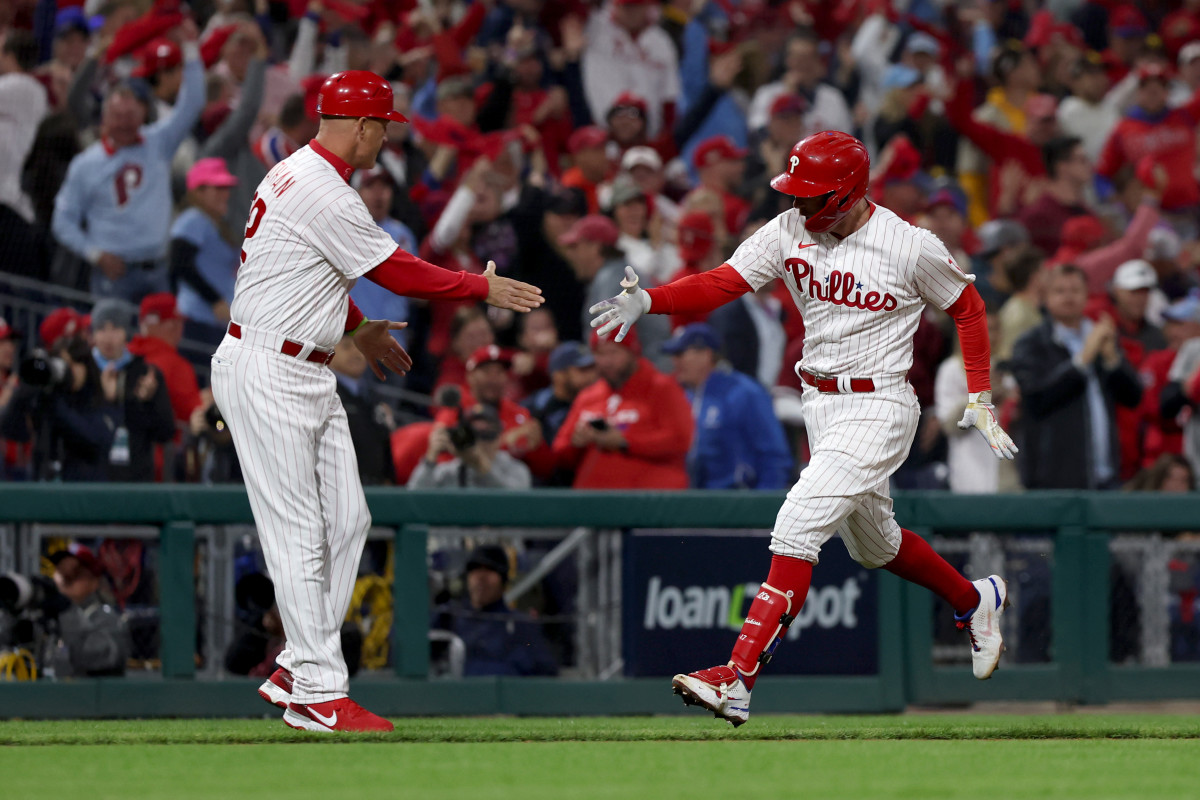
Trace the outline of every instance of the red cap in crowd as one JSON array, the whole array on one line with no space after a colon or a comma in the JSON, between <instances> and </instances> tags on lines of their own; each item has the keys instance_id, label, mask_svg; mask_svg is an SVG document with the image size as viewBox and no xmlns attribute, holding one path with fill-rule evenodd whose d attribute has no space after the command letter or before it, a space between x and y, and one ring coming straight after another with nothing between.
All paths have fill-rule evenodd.
<instances>
[{"instance_id":1,"label":"red cap in crowd","mask_svg":"<svg viewBox=\"0 0 1200 800\"><path fill-rule=\"evenodd\" d=\"M178 311L175 296L167 291L146 296L141 302L139 308L139 323L144 324L156 324L167 321L182 318Z\"/></svg>"},{"instance_id":2,"label":"red cap in crowd","mask_svg":"<svg viewBox=\"0 0 1200 800\"><path fill-rule=\"evenodd\" d=\"M1061 248L1067 248L1082 252L1090 249L1104 240L1108 233L1104 224L1098 217L1091 215L1079 215L1068 219L1064 224L1061 231Z\"/></svg>"},{"instance_id":3,"label":"red cap in crowd","mask_svg":"<svg viewBox=\"0 0 1200 800\"><path fill-rule=\"evenodd\" d=\"M52 347L61 337L73 335L83 330L85 326L81 317L73 308L64 307L55 310L46 317L39 327L39 337L44 347Z\"/></svg>"},{"instance_id":4,"label":"red cap in crowd","mask_svg":"<svg viewBox=\"0 0 1200 800\"><path fill-rule=\"evenodd\" d=\"M609 108L608 115L612 115L615 112L622 109L633 109L639 112L643 119L646 118L648 111L648 105L646 100L642 97L631 91L624 91L613 102Z\"/></svg>"},{"instance_id":5,"label":"red cap in crowd","mask_svg":"<svg viewBox=\"0 0 1200 800\"><path fill-rule=\"evenodd\" d=\"M696 148L693 155L693 163L698 168L703 168L727 160L735 160L743 158L747 155L748 151L737 146L735 142L727 135L717 135L704 140Z\"/></svg>"},{"instance_id":6,"label":"red cap in crowd","mask_svg":"<svg viewBox=\"0 0 1200 800\"><path fill-rule=\"evenodd\" d=\"M573 155L584 149L591 148L602 148L606 145L609 135L605 128L593 125L581 128L573 132L569 138L567 144L568 152Z\"/></svg>"},{"instance_id":7,"label":"red cap in crowd","mask_svg":"<svg viewBox=\"0 0 1200 800\"><path fill-rule=\"evenodd\" d=\"M1125 4L1112 9L1109 14L1109 28L1117 35L1125 38L1130 37L1142 36L1149 32L1149 27L1145 17L1135 5Z\"/></svg>"},{"instance_id":8,"label":"red cap in crowd","mask_svg":"<svg viewBox=\"0 0 1200 800\"><path fill-rule=\"evenodd\" d=\"M564 246L571 246L583 241L589 241L614 246L619 239L620 233L616 225L609 217L597 214L592 214L584 217L575 222L559 239L559 243Z\"/></svg>"},{"instance_id":9,"label":"red cap in crowd","mask_svg":"<svg viewBox=\"0 0 1200 800\"><path fill-rule=\"evenodd\" d=\"M0 318L0 341L5 341L19 338L19 334L10 326L4 318Z\"/></svg>"},{"instance_id":10,"label":"red cap in crowd","mask_svg":"<svg viewBox=\"0 0 1200 800\"><path fill-rule=\"evenodd\" d=\"M788 93L784 93L775 99L771 105L769 114L773 117L785 114L804 114L808 108L808 103L802 96Z\"/></svg>"},{"instance_id":11,"label":"red cap in crowd","mask_svg":"<svg viewBox=\"0 0 1200 800\"><path fill-rule=\"evenodd\" d=\"M1137 78L1139 85L1151 80L1158 80L1165 84L1169 82L1170 78L1170 69L1164 64L1152 62L1139 66L1137 70Z\"/></svg>"},{"instance_id":12,"label":"red cap in crowd","mask_svg":"<svg viewBox=\"0 0 1200 800\"><path fill-rule=\"evenodd\" d=\"M594 353L602 341L617 345L628 349L638 356L642 355L642 350L639 339L636 326L631 326L622 342L617 342L615 338L617 331L611 332L602 340L598 333L598 329L593 329L590 338L590 347Z\"/></svg>"},{"instance_id":13,"label":"red cap in crowd","mask_svg":"<svg viewBox=\"0 0 1200 800\"><path fill-rule=\"evenodd\" d=\"M112 63L122 56L136 52L182 23L186 17L180 12L178 0L159 0L151 10L118 29L104 56L105 63Z\"/></svg>"},{"instance_id":14,"label":"red cap in crowd","mask_svg":"<svg viewBox=\"0 0 1200 800\"><path fill-rule=\"evenodd\" d=\"M466 362L466 369L470 371L489 363L499 363L508 368L511 364L511 356L505 349L493 344L476 349Z\"/></svg>"},{"instance_id":15,"label":"red cap in crowd","mask_svg":"<svg viewBox=\"0 0 1200 800\"><path fill-rule=\"evenodd\" d=\"M678 247L681 257L687 262L694 262L699 260L709 253L715 240L715 228L712 218L708 213L701 211L691 211L684 215L679 221L677 228Z\"/></svg>"},{"instance_id":16,"label":"red cap in crowd","mask_svg":"<svg viewBox=\"0 0 1200 800\"><path fill-rule=\"evenodd\" d=\"M103 566L93 551L84 545L72 542L68 545L66 549L58 551L50 555L49 559L56 567L68 558L73 557L77 559L83 567L96 576L100 576L104 574Z\"/></svg>"},{"instance_id":17,"label":"red cap in crowd","mask_svg":"<svg viewBox=\"0 0 1200 800\"><path fill-rule=\"evenodd\" d=\"M181 66L183 59L182 50L176 42L167 38L158 38L148 44L142 51L140 65L133 73L133 77L142 78L148 78L163 72Z\"/></svg>"}]
</instances>

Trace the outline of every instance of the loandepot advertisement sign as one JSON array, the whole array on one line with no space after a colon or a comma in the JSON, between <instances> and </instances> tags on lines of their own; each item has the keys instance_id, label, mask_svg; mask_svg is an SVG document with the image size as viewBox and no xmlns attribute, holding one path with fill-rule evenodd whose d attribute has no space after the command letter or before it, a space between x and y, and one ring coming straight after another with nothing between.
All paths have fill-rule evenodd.
<instances>
[{"instance_id":1,"label":"loandepot advertisement sign","mask_svg":"<svg viewBox=\"0 0 1200 800\"><path fill-rule=\"evenodd\" d=\"M626 674L632 676L666 676L725 663L751 603L770 567L769 533L649 530L627 532L623 545L623 580L622 631ZM872 573L851 559L837 536L824 546L809 595L767 669L769 674L874 674L877 670L876 580Z\"/></svg>"}]
</instances>

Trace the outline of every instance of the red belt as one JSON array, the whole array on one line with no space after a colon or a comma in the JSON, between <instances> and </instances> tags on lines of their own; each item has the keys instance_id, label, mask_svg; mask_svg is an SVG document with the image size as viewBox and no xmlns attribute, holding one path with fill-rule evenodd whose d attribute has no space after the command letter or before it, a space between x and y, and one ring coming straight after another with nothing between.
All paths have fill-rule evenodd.
<instances>
[{"instance_id":1,"label":"red belt","mask_svg":"<svg viewBox=\"0 0 1200 800\"><path fill-rule=\"evenodd\" d=\"M304 344L286 338L279 349L281 353L290 357L298 357L304 348ZM326 366L332 359L334 352L313 349L305 359L306 361ZM235 338L242 339L242 329L238 323L230 322L228 326L228 333Z\"/></svg>"},{"instance_id":2,"label":"red belt","mask_svg":"<svg viewBox=\"0 0 1200 800\"><path fill-rule=\"evenodd\" d=\"M839 385L839 379L835 377L822 378L802 369L798 372L804 382L814 387L821 393L842 393L843 389ZM867 393L875 391L875 384L871 378L849 378L849 393Z\"/></svg>"}]
</instances>

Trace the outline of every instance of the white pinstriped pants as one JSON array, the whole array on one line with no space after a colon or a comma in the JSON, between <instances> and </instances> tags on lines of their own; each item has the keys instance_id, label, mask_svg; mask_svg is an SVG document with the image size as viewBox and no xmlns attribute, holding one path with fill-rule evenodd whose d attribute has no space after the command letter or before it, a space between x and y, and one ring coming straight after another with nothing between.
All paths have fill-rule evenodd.
<instances>
[{"instance_id":1,"label":"white pinstriped pants","mask_svg":"<svg viewBox=\"0 0 1200 800\"><path fill-rule=\"evenodd\" d=\"M340 642L340 627L346 615L371 519L365 500L346 415L336 391L336 379L329 368L245 344L227 335L212 360L212 390L218 407L230 430L242 469L259 536L287 638L277 663L294 675L292 698L297 703L317 703L348 696L349 680Z\"/></svg>"},{"instance_id":2,"label":"white pinstriped pants","mask_svg":"<svg viewBox=\"0 0 1200 800\"><path fill-rule=\"evenodd\" d=\"M914 439L920 416L919 404L911 387L906 382L900 390L884 393L821 394L812 386L804 386L803 409L812 458L789 493L777 516L770 549L775 554L795 557L816 563L822 545L839 532L852 558L871 569L888 564L897 554L901 539L901 529L894 519L888 480L904 461Z\"/></svg>"}]
</instances>

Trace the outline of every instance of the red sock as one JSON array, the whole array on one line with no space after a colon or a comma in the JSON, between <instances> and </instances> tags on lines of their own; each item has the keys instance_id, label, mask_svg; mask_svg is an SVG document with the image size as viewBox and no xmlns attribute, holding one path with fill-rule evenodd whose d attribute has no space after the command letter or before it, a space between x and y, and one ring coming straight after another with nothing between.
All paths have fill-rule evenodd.
<instances>
[{"instance_id":1,"label":"red sock","mask_svg":"<svg viewBox=\"0 0 1200 800\"><path fill-rule=\"evenodd\" d=\"M902 528L902 540L897 556L883 568L900 577L930 590L948 602L957 614L961 615L975 608L980 600L978 592L972 584L931 548L923 538L911 531Z\"/></svg>"},{"instance_id":2,"label":"red sock","mask_svg":"<svg viewBox=\"0 0 1200 800\"><path fill-rule=\"evenodd\" d=\"M791 556L773 555L770 570L765 583L785 594L792 592L790 612L792 616L797 615L804 602L811 583L813 563ZM733 659L736 666L743 676L743 680L748 690L752 689L759 671L754 668L759 666L756 660L745 664L735 655ZM753 639L762 637L761 628L743 625L742 633ZM771 642L763 642L758 652L752 654L755 660L763 648L769 647Z\"/></svg>"}]
</instances>

